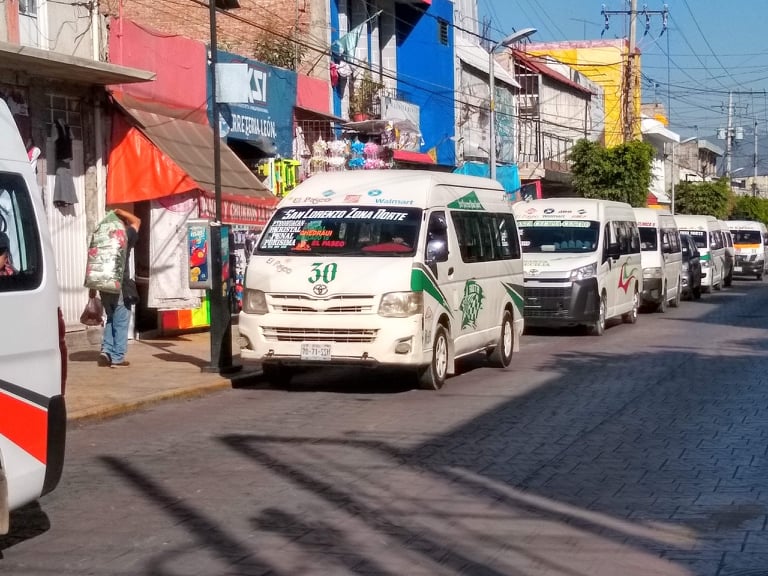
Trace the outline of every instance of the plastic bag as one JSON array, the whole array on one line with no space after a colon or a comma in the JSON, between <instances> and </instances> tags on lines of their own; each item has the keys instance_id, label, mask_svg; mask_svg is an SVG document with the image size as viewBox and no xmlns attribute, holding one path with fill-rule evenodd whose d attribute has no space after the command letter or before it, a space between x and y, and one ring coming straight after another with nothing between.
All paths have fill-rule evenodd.
<instances>
[{"instance_id":1,"label":"plastic bag","mask_svg":"<svg viewBox=\"0 0 768 576\"><path fill-rule=\"evenodd\" d=\"M116 294L121 292L126 257L127 241L127 233L122 220L111 210L93 232L89 246L84 285L88 288Z\"/></svg>"},{"instance_id":2,"label":"plastic bag","mask_svg":"<svg viewBox=\"0 0 768 576\"><path fill-rule=\"evenodd\" d=\"M85 307L80 317L80 322L87 326L103 326L103 316L104 314L103 305L99 297L91 297Z\"/></svg>"}]
</instances>

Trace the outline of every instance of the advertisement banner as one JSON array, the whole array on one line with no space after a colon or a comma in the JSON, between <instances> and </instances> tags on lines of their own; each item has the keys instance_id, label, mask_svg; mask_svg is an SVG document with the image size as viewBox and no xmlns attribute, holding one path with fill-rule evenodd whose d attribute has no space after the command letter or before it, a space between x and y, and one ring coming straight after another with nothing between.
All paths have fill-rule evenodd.
<instances>
[{"instance_id":1,"label":"advertisement banner","mask_svg":"<svg viewBox=\"0 0 768 576\"><path fill-rule=\"evenodd\" d=\"M209 220L189 220L187 227L188 264L189 276L189 287L193 289L209 289L212 287L211 268L211 228Z\"/></svg>"},{"instance_id":2,"label":"advertisement banner","mask_svg":"<svg viewBox=\"0 0 768 576\"><path fill-rule=\"evenodd\" d=\"M218 51L218 62L223 65L219 69L218 78L227 85L217 90L220 97L219 103L221 136L256 143L261 146L265 141L274 142L278 155L288 158L292 156L293 118L293 109L296 103L297 75L294 71L279 68L225 52ZM209 71L208 92L209 102L211 102L211 80ZM208 120L213 121L210 108ZM232 101L239 99L244 100L240 102ZM221 102L222 98L229 102Z\"/></svg>"}]
</instances>

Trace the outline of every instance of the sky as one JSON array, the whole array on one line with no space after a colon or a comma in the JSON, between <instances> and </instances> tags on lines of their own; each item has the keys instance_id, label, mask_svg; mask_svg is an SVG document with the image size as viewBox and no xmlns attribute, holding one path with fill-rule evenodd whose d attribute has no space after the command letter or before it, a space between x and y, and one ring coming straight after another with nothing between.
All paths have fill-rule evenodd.
<instances>
[{"instance_id":1,"label":"sky","mask_svg":"<svg viewBox=\"0 0 768 576\"><path fill-rule=\"evenodd\" d=\"M764 0L666 0L669 16L666 31L660 14L651 14L648 32L644 15L637 19L637 44L641 51L643 103L659 101L668 109L671 128L683 137L698 136L723 147L725 142L717 139L717 128L726 128L729 91L733 91L733 127L743 127L744 139L734 145L733 168L744 167L745 176L752 174L755 130L758 138L758 173L768 174L768 29L764 24L768 19L768 3ZM477 0L481 32L486 21L490 38L497 41L518 29L533 27L539 31L530 38L535 42L594 39L622 38L628 35L628 16L609 15L607 31L601 9L620 11L629 9L629 0ZM666 3L660 0L637 0L638 10L662 11Z\"/></svg>"}]
</instances>

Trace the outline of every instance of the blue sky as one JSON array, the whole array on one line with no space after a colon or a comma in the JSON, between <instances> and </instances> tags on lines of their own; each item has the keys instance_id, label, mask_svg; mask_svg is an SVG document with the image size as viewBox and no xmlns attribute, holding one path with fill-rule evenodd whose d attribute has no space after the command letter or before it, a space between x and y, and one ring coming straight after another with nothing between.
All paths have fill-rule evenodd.
<instances>
[{"instance_id":1,"label":"blue sky","mask_svg":"<svg viewBox=\"0 0 768 576\"><path fill-rule=\"evenodd\" d=\"M668 0L669 17L667 30L662 34L662 17L651 14L650 27L646 35L644 16L638 18L638 45L642 52L643 102L659 101L670 108L671 127L684 137L698 135L720 145L716 138L717 127L726 127L728 91L754 92L750 94L734 94L734 126L744 127L744 140L735 147L734 163L752 165L753 137L756 121L758 141L768 146L768 30L764 23L768 18L768 3L763 0ZM491 39L498 40L517 29L533 27L539 29L531 41L599 39L606 24L601 12L603 2L607 10L628 10L629 2L624 0L477 0L481 23L487 20ZM612 15L602 38L625 37L628 27L628 17ZM662 10L665 3L660 0L638 0L638 10ZM759 160L760 172L768 172L768 156Z\"/></svg>"}]
</instances>

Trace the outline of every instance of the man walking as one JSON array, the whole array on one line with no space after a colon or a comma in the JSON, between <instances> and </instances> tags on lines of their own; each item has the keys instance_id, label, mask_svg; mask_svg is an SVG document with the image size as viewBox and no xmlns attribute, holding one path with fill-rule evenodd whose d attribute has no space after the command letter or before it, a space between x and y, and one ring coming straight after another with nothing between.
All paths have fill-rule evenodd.
<instances>
[{"instance_id":1,"label":"man walking","mask_svg":"<svg viewBox=\"0 0 768 576\"><path fill-rule=\"evenodd\" d=\"M133 285L130 275L129 261L131 253L137 241L141 220L133 214L123 209L115 209L115 214L125 223L127 241L124 270L121 293L117 294L100 292L100 297L107 317L102 340L101 351L98 360L98 366L117 368L128 366L129 362L125 360L127 345L132 303L130 297L126 298L126 286ZM95 295L95 291L91 290L91 296Z\"/></svg>"}]
</instances>

